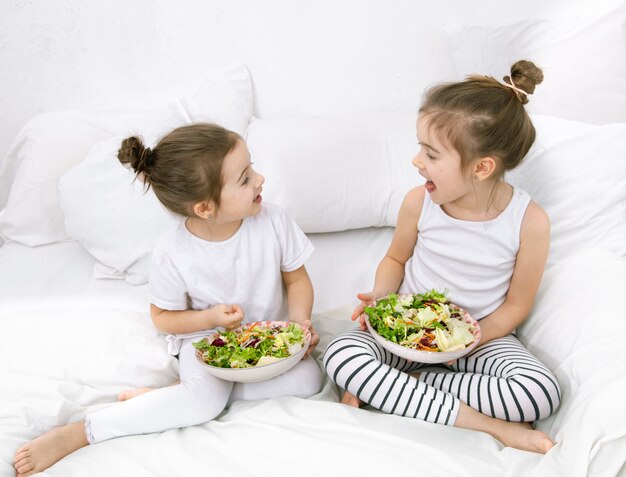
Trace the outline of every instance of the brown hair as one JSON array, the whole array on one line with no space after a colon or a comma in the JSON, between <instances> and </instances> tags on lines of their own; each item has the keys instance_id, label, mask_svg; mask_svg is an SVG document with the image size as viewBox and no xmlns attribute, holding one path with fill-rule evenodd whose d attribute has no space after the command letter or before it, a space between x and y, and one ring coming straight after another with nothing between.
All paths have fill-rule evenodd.
<instances>
[{"instance_id":1,"label":"brown hair","mask_svg":"<svg viewBox=\"0 0 626 477\"><path fill-rule=\"evenodd\" d=\"M207 200L214 202L215 206L219 208L221 191L223 186L221 170L225 156L231 152L242 138L237 134L214 124L198 123L177 128L164 136L152 150L144 145L141 139L135 136L124 139L118 152L118 159L123 164L129 164L138 176L142 175L147 189L151 187L162 204L173 213L183 216L193 216L192 208L195 203Z\"/></svg>"},{"instance_id":2,"label":"brown hair","mask_svg":"<svg viewBox=\"0 0 626 477\"><path fill-rule=\"evenodd\" d=\"M523 159L535 140L535 129L524 107L528 101L527 94L532 94L537 84L543 81L542 71L530 61L522 60L512 65L510 75L503 78L506 84L501 83L491 77L476 75L468 76L465 81L436 85L426 92L420 111L434 130L440 133L461 156L463 171L467 168L473 159L490 156L500 160L495 175L498 180L508 170L515 168ZM527 93L519 92L510 85Z\"/></svg>"}]
</instances>

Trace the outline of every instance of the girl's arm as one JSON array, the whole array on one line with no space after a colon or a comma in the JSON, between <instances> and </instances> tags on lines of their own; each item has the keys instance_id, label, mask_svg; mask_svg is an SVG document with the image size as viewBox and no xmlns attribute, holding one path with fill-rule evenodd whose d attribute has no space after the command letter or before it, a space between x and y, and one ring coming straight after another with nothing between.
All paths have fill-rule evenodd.
<instances>
[{"instance_id":1,"label":"girl's arm","mask_svg":"<svg viewBox=\"0 0 626 477\"><path fill-rule=\"evenodd\" d=\"M397 224L389 249L377 268L374 287L372 292L378 297L396 292L400 286L404 277L404 268L407 261L413 254L418 235L418 222L423 204L425 191L423 185L409 191L402 202L398 215Z\"/></svg>"},{"instance_id":2,"label":"girl's arm","mask_svg":"<svg viewBox=\"0 0 626 477\"><path fill-rule=\"evenodd\" d=\"M481 344L508 335L526 319L533 305L542 277L549 250L550 225L548 216L542 208L532 201L528 207L522 223L520 235L520 245L512 278L504 303L492 313L480 321L482 335Z\"/></svg>"},{"instance_id":3,"label":"girl's arm","mask_svg":"<svg viewBox=\"0 0 626 477\"><path fill-rule=\"evenodd\" d=\"M301 324L310 320L312 311L314 295L312 284L304 265L299 268L290 272L281 272L286 291L289 317L289 320Z\"/></svg>"},{"instance_id":4,"label":"girl's arm","mask_svg":"<svg viewBox=\"0 0 626 477\"><path fill-rule=\"evenodd\" d=\"M309 355L315 347L319 341L319 337L312 325L311 317L314 295L313 286L304 265L299 268L290 272L282 272L282 277L286 289L289 320L297 323L310 330L311 336L311 342L305 356Z\"/></svg>"},{"instance_id":5,"label":"girl's arm","mask_svg":"<svg viewBox=\"0 0 626 477\"><path fill-rule=\"evenodd\" d=\"M236 305L219 304L204 310L185 310L179 311L165 310L152 304L150 306L151 318L156 328L161 332L173 334L180 334L206 330L218 327L231 328L235 328L240 324L244 317L244 311L240 306Z\"/></svg>"},{"instance_id":6,"label":"girl's arm","mask_svg":"<svg viewBox=\"0 0 626 477\"><path fill-rule=\"evenodd\" d=\"M365 304L375 299L397 291L401 284L404 277L405 265L413 253L418 236L418 222L423 205L425 190L421 185L409 191L402 202L398 215L397 225L388 251L379 264L375 276L375 282L372 291L367 293L361 293L356 296L362 301L355 309L352 315L352 321L362 315ZM361 322L361 328L365 327L364 322Z\"/></svg>"}]
</instances>

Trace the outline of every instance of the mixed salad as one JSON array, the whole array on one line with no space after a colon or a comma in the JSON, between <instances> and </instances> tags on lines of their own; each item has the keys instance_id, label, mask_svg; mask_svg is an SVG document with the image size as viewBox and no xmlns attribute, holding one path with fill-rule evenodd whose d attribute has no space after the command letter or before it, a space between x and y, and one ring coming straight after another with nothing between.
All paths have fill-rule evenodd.
<instances>
[{"instance_id":1,"label":"mixed salad","mask_svg":"<svg viewBox=\"0 0 626 477\"><path fill-rule=\"evenodd\" d=\"M303 329L295 323L284 324L279 322L274 324L254 323L245 325L235 331L220 331L193 343L194 347L201 352L201 358L208 365L224 368L246 368L265 365L293 355L303 348L306 338Z\"/></svg>"},{"instance_id":2,"label":"mixed salad","mask_svg":"<svg viewBox=\"0 0 626 477\"><path fill-rule=\"evenodd\" d=\"M449 302L445 294L434 290L420 294L391 294L376 301L374 305L365 307L364 311L368 318L371 326L377 333L388 340L411 349L434 352L447 352L465 349L469 345L474 342L476 327L464 320L460 309Z\"/></svg>"}]
</instances>

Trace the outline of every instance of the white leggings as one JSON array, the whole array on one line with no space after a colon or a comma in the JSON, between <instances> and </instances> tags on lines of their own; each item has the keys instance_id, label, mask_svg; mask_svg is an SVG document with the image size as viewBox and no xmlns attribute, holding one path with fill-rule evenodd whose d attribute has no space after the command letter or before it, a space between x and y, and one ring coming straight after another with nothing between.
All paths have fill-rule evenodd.
<instances>
[{"instance_id":1,"label":"white leggings","mask_svg":"<svg viewBox=\"0 0 626 477\"><path fill-rule=\"evenodd\" d=\"M193 339L183 341L179 356L180 362L180 384L154 390L86 415L85 427L88 440L91 444L122 436L160 432L171 429L196 425L210 421L220 414L230 402L237 400L250 400L263 399L286 395L307 398L319 392L322 380L320 369L314 359L309 356L288 371L270 380L253 383L235 383L219 379L208 373L204 367L195 359L195 349L192 345Z\"/></svg>"},{"instance_id":2,"label":"white leggings","mask_svg":"<svg viewBox=\"0 0 626 477\"><path fill-rule=\"evenodd\" d=\"M338 385L368 404L385 412L448 425L454 425L461 401L484 414L508 421L529 422L545 418L556 410L560 402L560 389L553 374L541 363L512 335L494 340L476 349L473 353L456 361L451 365L439 365L433 370L420 373L419 380L409 374L425 367L432 370L434 366L407 361L392 354L380 346L367 331L351 331L335 339L327 348L324 355L324 366L330 378Z\"/></svg>"}]
</instances>

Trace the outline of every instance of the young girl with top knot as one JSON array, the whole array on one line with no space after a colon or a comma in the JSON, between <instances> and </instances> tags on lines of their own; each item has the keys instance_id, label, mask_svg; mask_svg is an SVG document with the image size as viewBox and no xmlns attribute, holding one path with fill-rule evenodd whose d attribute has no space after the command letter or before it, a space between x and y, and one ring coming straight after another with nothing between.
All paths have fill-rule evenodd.
<instances>
[{"instance_id":1,"label":"young girl with top knot","mask_svg":"<svg viewBox=\"0 0 626 477\"><path fill-rule=\"evenodd\" d=\"M335 339L324 352L324 366L330 378L346 391L341 402L357 407L364 402L385 412L448 425L487 432L507 446L540 453L546 453L554 444L549 436L531 427L531 422L545 418L556 410L560 402L560 388L553 374L529 352L515 336L515 330L529 315L541 280L548 253L550 228L548 216L523 190L513 187L504 180L504 174L520 163L535 140L535 129L524 107L535 88L543 79L542 71L529 61L518 61L501 83L486 76L470 76L465 81L438 85L427 91L417 119L417 134L420 150L412 162L426 182L408 192L403 201L390 247L377 268L373 290L356 295L361 302L354 310L352 320L359 320L360 328ZM448 292L448 298L480 321L482 341L472 353L447 365L420 371L425 365L399 358L381 347L365 329L364 306L390 293L421 293L432 289Z\"/></svg>"},{"instance_id":2,"label":"young girl with top knot","mask_svg":"<svg viewBox=\"0 0 626 477\"><path fill-rule=\"evenodd\" d=\"M291 218L275 205L263 204L261 194L264 177L253 169L250 154L243 139L235 133L213 124L193 124L176 129L162 138L153 150L145 147L139 138L133 137L124 140L118 154L121 163L129 164L165 207L180 218L178 226L162 239L154 251L149 283L150 311L153 323L159 331L166 333L169 353L180 356L180 383L148 392L146 388L133 391L116 404L88 414L85 420L52 429L17 450L14 466L19 477L43 471L65 456L84 446L123 436L152 433L204 423L219 415L230 401L261 399L285 395L308 397L318 392L321 385L321 371L311 356L307 356L287 372L266 381L251 383L235 383L214 378L196 359L193 343L217 327L234 328L244 321L288 320L299 323L311 331L310 351L320 341L310 322L313 300L313 288L304 264L314 250L312 244Z\"/></svg>"}]
</instances>

